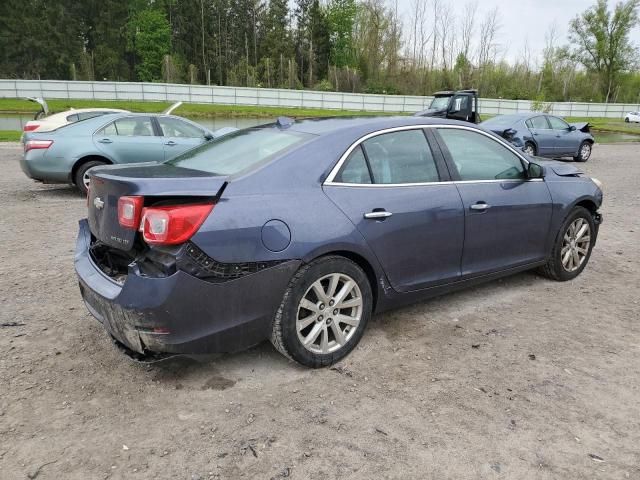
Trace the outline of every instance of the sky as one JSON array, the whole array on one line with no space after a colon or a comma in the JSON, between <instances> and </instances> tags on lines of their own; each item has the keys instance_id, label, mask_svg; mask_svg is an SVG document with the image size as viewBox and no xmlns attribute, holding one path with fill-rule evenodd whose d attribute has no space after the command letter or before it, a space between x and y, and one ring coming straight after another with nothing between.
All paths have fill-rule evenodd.
<instances>
[{"instance_id":1,"label":"sky","mask_svg":"<svg viewBox=\"0 0 640 480\"><path fill-rule=\"evenodd\" d=\"M527 41L532 55L532 60L541 57L545 44L545 35L550 25L555 22L557 29L559 45L567 44L568 25L571 19L594 4L594 0L478 0L478 24L486 13L497 7L500 13L500 22L501 26L498 37L502 55L507 61L512 62L520 56L524 49L525 41ZM411 6L414 0L397 0L399 13L406 26L410 21ZM457 15L462 14L464 7L469 0L442 0L444 4L449 5L454 9ZM636 28L632 33L631 37L633 42L640 47L640 28ZM611 10L617 0L609 0ZM387 4L393 4L394 0L387 0Z\"/></svg>"}]
</instances>

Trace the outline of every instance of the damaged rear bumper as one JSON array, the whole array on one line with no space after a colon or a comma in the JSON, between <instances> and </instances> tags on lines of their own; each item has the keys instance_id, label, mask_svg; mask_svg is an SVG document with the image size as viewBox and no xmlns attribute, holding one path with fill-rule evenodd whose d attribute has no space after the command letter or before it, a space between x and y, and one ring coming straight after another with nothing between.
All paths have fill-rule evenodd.
<instances>
[{"instance_id":1,"label":"damaged rear bumper","mask_svg":"<svg viewBox=\"0 0 640 480\"><path fill-rule=\"evenodd\" d=\"M127 348L144 355L151 353L181 353L190 354L227 352L245 349L269 337L272 321L289 281L299 266L301 261L291 260L243 277L218 283L202 280L180 270L170 276L159 278L144 277L131 267L124 283L117 283L100 270L89 254L91 234L86 220L82 220L76 245L75 266L83 299L90 313L101 322L110 335Z\"/></svg>"}]
</instances>

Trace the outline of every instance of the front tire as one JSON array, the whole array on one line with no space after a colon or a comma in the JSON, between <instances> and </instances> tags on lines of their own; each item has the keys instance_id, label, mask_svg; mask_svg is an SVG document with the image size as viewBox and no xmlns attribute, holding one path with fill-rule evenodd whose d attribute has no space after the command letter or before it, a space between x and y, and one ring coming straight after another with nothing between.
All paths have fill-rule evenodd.
<instances>
[{"instance_id":1,"label":"front tire","mask_svg":"<svg viewBox=\"0 0 640 480\"><path fill-rule=\"evenodd\" d=\"M540 273L548 278L558 281L567 281L576 278L584 269L588 263L597 234L593 217L590 211L582 207L575 207L564 221L559 231L550 257L547 264L540 268Z\"/></svg>"},{"instance_id":2,"label":"front tire","mask_svg":"<svg viewBox=\"0 0 640 480\"><path fill-rule=\"evenodd\" d=\"M87 173L90 169L94 167L106 165L106 162L96 161L90 161L81 165L77 170L74 177L74 183L79 190L82 194L86 195L89 183L89 178Z\"/></svg>"},{"instance_id":3,"label":"front tire","mask_svg":"<svg viewBox=\"0 0 640 480\"><path fill-rule=\"evenodd\" d=\"M625 117L625 123L629 123L630 121L629 117Z\"/></svg>"},{"instance_id":4,"label":"front tire","mask_svg":"<svg viewBox=\"0 0 640 480\"><path fill-rule=\"evenodd\" d=\"M580 146L578 152L578 156L574 157L574 161L579 162L586 162L590 158L592 151L592 146L591 142L587 141L583 141Z\"/></svg>"},{"instance_id":5,"label":"front tire","mask_svg":"<svg viewBox=\"0 0 640 480\"><path fill-rule=\"evenodd\" d=\"M364 271L352 261L340 256L327 256L314 261L300 268L289 284L272 324L271 342L282 354L308 367L315 368L328 366L340 360L353 350L361 339L372 312L373 299L370 283Z\"/></svg>"}]
</instances>

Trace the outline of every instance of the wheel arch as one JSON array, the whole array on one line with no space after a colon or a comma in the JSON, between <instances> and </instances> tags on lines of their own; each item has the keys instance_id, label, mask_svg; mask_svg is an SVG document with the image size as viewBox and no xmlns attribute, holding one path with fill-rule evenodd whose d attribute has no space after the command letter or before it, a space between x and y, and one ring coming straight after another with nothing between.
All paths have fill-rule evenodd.
<instances>
[{"instance_id":1,"label":"wheel arch","mask_svg":"<svg viewBox=\"0 0 640 480\"><path fill-rule=\"evenodd\" d=\"M76 173L81 166L91 161L99 161L110 165L114 163L105 156L97 154L89 154L91 155L86 155L78 159L74 164L70 173L70 179L71 183L74 183Z\"/></svg>"},{"instance_id":2,"label":"wheel arch","mask_svg":"<svg viewBox=\"0 0 640 480\"><path fill-rule=\"evenodd\" d=\"M577 207L581 207L585 208L591 212L592 214L596 213L598 208L596 202L591 199L587 198L580 200L573 205L569 211L569 212L574 209L573 208Z\"/></svg>"},{"instance_id":3,"label":"wheel arch","mask_svg":"<svg viewBox=\"0 0 640 480\"><path fill-rule=\"evenodd\" d=\"M376 271L370 261L360 254L350 250L334 250L330 251L324 252L309 261L314 261L321 258L329 256L340 256L349 259L361 268L365 272L371 288L373 304L373 311L375 311L379 300L379 288Z\"/></svg>"}]
</instances>

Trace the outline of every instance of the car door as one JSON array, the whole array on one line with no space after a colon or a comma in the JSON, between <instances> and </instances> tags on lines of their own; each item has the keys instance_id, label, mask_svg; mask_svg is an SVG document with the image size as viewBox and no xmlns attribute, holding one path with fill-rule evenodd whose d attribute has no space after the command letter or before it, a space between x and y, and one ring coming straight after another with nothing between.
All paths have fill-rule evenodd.
<instances>
[{"instance_id":1,"label":"car door","mask_svg":"<svg viewBox=\"0 0 640 480\"><path fill-rule=\"evenodd\" d=\"M473 105L473 97L469 94L456 94L451 100L448 111L447 118L465 121L472 121Z\"/></svg>"},{"instance_id":2,"label":"car door","mask_svg":"<svg viewBox=\"0 0 640 480\"><path fill-rule=\"evenodd\" d=\"M106 156L116 163L151 162L149 161L159 162L164 160L163 140L154 129L150 116L132 116L120 118L108 124L96 132L93 136L94 143Z\"/></svg>"},{"instance_id":3,"label":"car door","mask_svg":"<svg viewBox=\"0 0 640 480\"><path fill-rule=\"evenodd\" d=\"M163 135L163 146L165 159L168 160L187 150L199 145L205 141L205 134L204 130L190 123L174 117L166 116L158 116L157 120Z\"/></svg>"},{"instance_id":4,"label":"car door","mask_svg":"<svg viewBox=\"0 0 640 480\"><path fill-rule=\"evenodd\" d=\"M555 136L554 149L554 155L575 155L582 140L582 136L574 129L572 130L567 122L560 118L554 116L548 115L547 118Z\"/></svg>"},{"instance_id":5,"label":"car door","mask_svg":"<svg viewBox=\"0 0 640 480\"><path fill-rule=\"evenodd\" d=\"M547 256L546 247L552 211L552 199L544 179L528 179L526 172L526 162L515 151L487 133L453 126L437 127L438 140L454 177L454 182L461 196L465 213L465 231L461 270L462 278L481 275L543 260Z\"/></svg>"},{"instance_id":6,"label":"car door","mask_svg":"<svg viewBox=\"0 0 640 480\"><path fill-rule=\"evenodd\" d=\"M536 144L536 154L542 156L553 156L555 153L555 133L550 127L550 126L545 115L539 115L528 119L525 123L531 132L533 140Z\"/></svg>"},{"instance_id":7,"label":"car door","mask_svg":"<svg viewBox=\"0 0 640 480\"><path fill-rule=\"evenodd\" d=\"M324 186L324 191L351 220L374 252L383 268L392 287L398 291L411 291L459 279L464 225L464 214L460 197L454 185L448 181L448 173L440 152L434 154L430 148L424 131L420 127L375 133L351 147L346 160L339 162Z\"/></svg>"}]
</instances>

